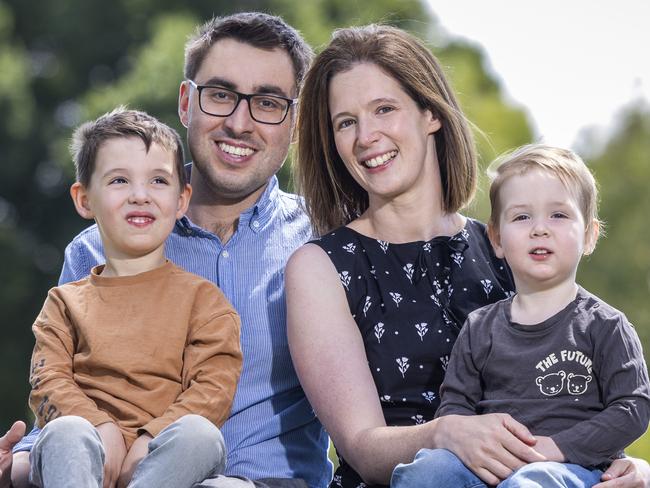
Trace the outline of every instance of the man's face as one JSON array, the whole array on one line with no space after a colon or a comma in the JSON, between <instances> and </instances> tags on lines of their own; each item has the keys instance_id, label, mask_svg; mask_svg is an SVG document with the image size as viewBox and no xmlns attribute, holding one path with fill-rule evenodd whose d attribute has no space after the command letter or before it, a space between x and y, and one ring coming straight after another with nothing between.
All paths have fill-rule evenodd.
<instances>
[{"instance_id":1,"label":"man's face","mask_svg":"<svg viewBox=\"0 0 650 488\"><path fill-rule=\"evenodd\" d=\"M218 117L205 114L199 109L199 92L185 81L181 86L179 102L179 113L182 123L188 128L188 144L195 168L203 186L221 199L242 200L251 197L257 198L269 180L280 168L286 158L291 140L294 108L280 125L270 125L257 122L251 118L247 101L242 100L233 114L227 117ZM293 99L296 95L296 86L292 62L287 52L281 49L263 50L232 39L222 39L214 44L208 52L193 81L198 85L216 85L246 94L271 94ZM192 184L197 181L193 175Z\"/></svg>"}]
</instances>

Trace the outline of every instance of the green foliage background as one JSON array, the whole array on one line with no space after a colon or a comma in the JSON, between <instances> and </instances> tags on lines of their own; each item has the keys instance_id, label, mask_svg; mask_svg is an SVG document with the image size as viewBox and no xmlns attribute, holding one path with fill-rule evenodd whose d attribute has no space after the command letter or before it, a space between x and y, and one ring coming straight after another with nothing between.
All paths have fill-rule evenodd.
<instances>
[{"instance_id":1,"label":"green foliage background","mask_svg":"<svg viewBox=\"0 0 650 488\"><path fill-rule=\"evenodd\" d=\"M317 51L336 27L379 21L394 24L412 31L427 41L448 71L466 113L476 125L482 169L500 152L534 139L526 111L506 101L500 82L485 70L485 55L480 47L446 39L438 27L434 14L419 0L246 0L235 2L220 0L116 0L108 3L98 0L60 0L52 3L33 0L0 0L0 261L0 307L3 325L0 355L0 430L7 428L16 417L32 421L27 405L29 360L33 343L30 327L50 287L56 285L66 243L88 224L76 215L67 195L73 172L67 148L70 131L79 123L122 104L150 112L184 133L176 114L176 99L182 75L183 44L196 25L214 15L247 10L260 10L281 15L304 34ZM650 180L650 108L641 101L622 112L616 134L606 143L587 133L579 146L602 184L602 217L607 223L608 237L600 242L595 254L581 266L581 283L629 315L648 349L650 342L650 311L648 304L650 281L650 252L646 219L650 211L650 198L646 183ZM482 188L468 213L484 219L487 215L484 178ZM650 440L642 439L629 452L650 458ZM289 186L289 163L280 174L283 186Z\"/></svg>"}]
</instances>

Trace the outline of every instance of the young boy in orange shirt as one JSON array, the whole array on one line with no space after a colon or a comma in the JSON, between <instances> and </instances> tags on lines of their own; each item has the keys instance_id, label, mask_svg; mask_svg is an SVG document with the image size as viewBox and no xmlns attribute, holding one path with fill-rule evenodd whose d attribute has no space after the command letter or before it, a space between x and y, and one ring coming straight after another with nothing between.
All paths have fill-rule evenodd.
<instances>
[{"instance_id":1,"label":"young boy in orange shirt","mask_svg":"<svg viewBox=\"0 0 650 488\"><path fill-rule=\"evenodd\" d=\"M225 467L225 449L219 427L228 417L241 367L238 315L217 287L210 282L179 268L164 257L164 242L178 220L186 211L191 191L184 172L182 146L178 133L145 113L120 108L76 129L71 147L78 179L71 187L71 197L80 216L97 221L107 263L94 268L87 278L52 289L33 327L36 341L32 358L30 405L42 430L32 450L30 481L37 486L118 486L187 488Z\"/></svg>"}]
</instances>

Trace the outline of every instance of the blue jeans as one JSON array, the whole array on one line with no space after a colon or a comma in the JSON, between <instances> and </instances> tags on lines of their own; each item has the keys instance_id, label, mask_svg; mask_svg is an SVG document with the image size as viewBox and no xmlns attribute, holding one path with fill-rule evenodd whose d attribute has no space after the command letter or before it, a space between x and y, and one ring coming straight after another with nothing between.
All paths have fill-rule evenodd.
<instances>
[{"instance_id":1,"label":"blue jeans","mask_svg":"<svg viewBox=\"0 0 650 488\"><path fill-rule=\"evenodd\" d=\"M169 487L174 488L188 488L211 475L224 472L226 455L223 438L218 428L202 416L188 414L164 429L149 443L148 454L135 469L129 488ZM44 427L34 445L30 455L31 469L29 482L38 487L102 488L105 453L101 439L96 429L85 419L75 416L64 416L51 421Z\"/></svg>"},{"instance_id":2,"label":"blue jeans","mask_svg":"<svg viewBox=\"0 0 650 488\"><path fill-rule=\"evenodd\" d=\"M390 487L395 488L433 487L468 488L487 488L487 485L470 470L451 452L443 449L422 449L416 455L412 463L398 465L393 472ZM588 488L599 482L602 474L601 470L591 470L575 464L550 462L539 462L526 465L516 471L497 486L501 488Z\"/></svg>"}]
</instances>

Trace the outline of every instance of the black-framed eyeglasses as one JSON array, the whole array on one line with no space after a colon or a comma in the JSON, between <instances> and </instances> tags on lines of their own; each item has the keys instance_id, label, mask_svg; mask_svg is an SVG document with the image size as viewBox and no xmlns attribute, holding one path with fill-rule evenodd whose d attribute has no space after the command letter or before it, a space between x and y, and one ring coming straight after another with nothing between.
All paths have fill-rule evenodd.
<instances>
[{"instance_id":1,"label":"black-framed eyeglasses","mask_svg":"<svg viewBox=\"0 0 650 488\"><path fill-rule=\"evenodd\" d=\"M277 125L284 121L292 105L297 104L297 99L291 99L276 95L264 94L245 94L219 86L205 85L199 85L192 80L186 80L198 91L199 99L199 107L204 114L220 117L227 117L233 114L242 100L247 100L250 117L259 123Z\"/></svg>"}]
</instances>

